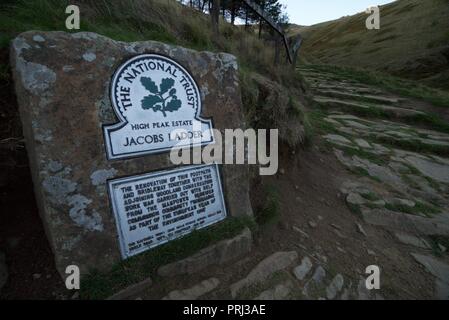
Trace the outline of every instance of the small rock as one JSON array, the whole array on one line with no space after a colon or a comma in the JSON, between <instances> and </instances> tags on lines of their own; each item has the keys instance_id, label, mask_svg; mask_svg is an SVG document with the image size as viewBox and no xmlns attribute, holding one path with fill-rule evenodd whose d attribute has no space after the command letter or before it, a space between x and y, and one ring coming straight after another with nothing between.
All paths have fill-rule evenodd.
<instances>
[{"instance_id":1,"label":"small rock","mask_svg":"<svg viewBox=\"0 0 449 320\"><path fill-rule=\"evenodd\" d=\"M342 229L339 225L335 224L331 224L331 228L332 227L337 230L340 230L341 232Z\"/></svg>"},{"instance_id":2,"label":"small rock","mask_svg":"<svg viewBox=\"0 0 449 320\"><path fill-rule=\"evenodd\" d=\"M326 276L326 271L320 266L318 266L315 271L312 277L312 280L316 283L321 283L324 279Z\"/></svg>"},{"instance_id":3,"label":"small rock","mask_svg":"<svg viewBox=\"0 0 449 320\"><path fill-rule=\"evenodd\" d=\"M346 138L340 135L330 134L327 135L323 137L329 142L334 143L340 145L347 145L351 146L352 144L352 142Z\"/></svg>"},{"instance_id":4,"label":"small rock","mask_svg":"<svg viewBox=\"0 0 449 320\"><path fill-rule=\"evenodd\" d=\"M337 247L337 250L342 253L346 254L346 251L340 247Z\"/></svg>"},{"instance_id":5,"label":"small rock","mask_svg":"<svg viewBox=\"0 0 449 320\"><path fill-rule=\"evenodd\" d=\"M392 198L387 200L387 203L391 205L404 206L412 208L415 207L416 203L413 201L405 199L396 198Z\"/></svg>"},{"instance_id":6,"label":"small rock","mask_svg":"<svg viewBox=\"0 0 449 320\"><path fill-rule=\"evenodd\" d=\"M285 175L285 171L282 167L279 171L279 172L281 175Z\"/></svg>"},{"instance_id":7,"label":"small rock","mask_svg":"<svg viewBox=\"0 0 449 320\"><path fill-rule=\"evenodd\" d=\"M257 297L253 300L283 300L287 299L291 291L291 289L290 289L292 285L288 280L286 283L276 285L275 288L264 291Z\"/></svg>"},{"instance_id":8,"label":"small rock","mask_svg":"<svg viewBox=\"0 0 449 320\"><path fill-rule=\"evenodd\" d=\"M309 235L305 232L299 228L295 226L294 225L292 229L297 232L301 234L301 236L307 239L309 238Z\"/></svg>"},{"instance_id":9,"label":"small rock","mask_svg":"<svg viewBox=\"0 0 449 320\"><path fill-rule=\"evenodd\" d=\"M387 203L383 200L375 200L377 201L373 201L369 204L374 207L381 208L385 206L386 204Z\"/></svg>"},{"instance_id":10,"label":"small rock","mask_svg":"<svg viewBox=\"0 0 449 320\"><path fill-rule=\"evenodd\" d=\"M365 231L361 225L362 224L356 223L357 229L358 232L366 237L367 235Z\"/></svg>"},{"instance_id":11,"label":"small rock","mask_svg":"<svg viewBox=\"0 0 449 320\"><path fill-rule=\"evenodd\" d=\"M355 139L356 144L357 144L359 147L367 149L372 147L370 145L366 140L360 139Z\"/></svg>"},{"instance_id":12,"label":"small rock","mask_svg":"<svg viewBox=\"0 0 449 320\"><path fill-rule=\"evenodd\" d=\"M35 274L33 274L33 279L38 280L36 279L40 279L42 275L37 273Z\"/></svg>"},{"instance_id":13,"label":"small rock","mask_svg":"<svg viewBox=\"0 0 449 320\"><path fill-rule=\"evenodd\" d=\"M347 237L340 232L339 230L335 229L333 231L338 237L342 239L346 239Z\"/></svg>"},{"instance_id":14,"label":"small rock","mask_svg":"<svg viewBox=\"0 0 449 320\"><path fill-rule=\"evenodd\" d=\"M438 246L441 252L445 253L447 250L447 248L441 244L439 243L438 242Z\"/></svg>"},{"instance_id":15,"label":"small rock","mask_svg":"<svg viewBox=\"0 0 449 320\"><path fill-rule=\"evenodd\" d=\"M309 221L308 223L310 227L314 229L315 228L317 227L317 223L313 222L314 221Z\"/></svg>"},{"instance_id":16,"label":"small rock","mask_svg":"<svg viewBox=\"0 0 449 320\"><path fill-rule=\"evenodd\" d=\"M286 286L282 284L275 286L274 295L274 299L277 300L282 300L287 298L290 293L290 289Z\"/></svg>"},{"instance_id":17,"label":"small rock","mask_svg":"<svg viewBox=\"0 0 449 320\"><path fill-rule=\"evenodd\" d=\"M372 256L376 256L376 253L372 250L368 249L367 252L368 254Z\"/></svg>"},{"instance_id":18,"label":"small rock","mask_svg":"<svg viewBox=\"0 0 449 320\"><path fill-rule=\"evenodd\" d=\"M358 300L369 300L370 296L370 292L366 287L366 283L365 279L361 278L360 279L357 288Z\"/></svg>"},{"instance_id":19,"label":"small rock","mask_svg":"<svg viewBox=\"0 0 449 320\"><path fill-rule=\"evenodd\" d=\"M326 295L328 300L333 300L342 289L344 284L344 279L342 275L341 274L337 274L339 275L335 276L331 283L326 289Z\"/></svg>"},{"instance_id":20,"label":"small rock","mask_svg":"<svg viewBox=\"0 0 449 320\"><path fill-rule=\"evenodd\" d=\"M299 186L297 185L295 185L295 189L298 190L299 190Z\"/></svg>"},{"instance_id":21,"label":"small rock","mask_svg":"<svg viewBox=\"0 0 449 320\"><path fill-rule=\"evenodd\" d=\"M319 215L317 218L318 218L318 220L322 221L324 218L323 217Z\"/></svg>"},{"instance_id":22,"label":"small rock","mask_svg":"<svg viewBox=\"0 0 449 320\"><path fill-rule=\"evenodd\" d=\"M303 257L301 264L294 269L294 274L298 280L302 281L307 275L310 271L312 269L313 265L310 259L311 258L306 257L304 259Z\"/></svg>"},{"instance_id":23,"label":"small rock","mask_svg":"<svg viewBox=\"0 0 449 320\"><path fill-rule=\"evenodd\" d=\"M358 206L362 205L366 203L366 201L363 197L356 193L350 193L346 198L347 203Z\"/></svg>"}]
</instances>

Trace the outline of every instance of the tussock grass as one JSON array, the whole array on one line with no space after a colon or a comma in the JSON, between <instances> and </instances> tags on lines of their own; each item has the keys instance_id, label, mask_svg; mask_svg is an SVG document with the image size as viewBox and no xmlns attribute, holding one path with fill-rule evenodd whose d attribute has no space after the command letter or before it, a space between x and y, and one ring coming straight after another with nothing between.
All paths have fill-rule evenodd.
<instances>
[{"instance_id":1,"label":"tussock grass","mask_svg":"<svg viewBox=\"0 0 449 320\"><path fill-rule=\"evenodd\" d=\"M240 27L231 25L223 21L220 25L221 36L216 40L211 30L209 16L181 5L174 0L119 0L109 1L87 0L19 0L9 2L0 9L0 30L5 31L0 38L0 46L5 47L14 36L21 32L29 30L58 31L68 31L65 27L65 20L67 16L64 9L70 4L75 4L80 7L81 19L81 31L89 31L99 33L116 40L129 42L133 41L154 40L183 46L198 50L204 50L216 52L225 51L237 56L240 64L252 70L271 77L274 81L281 81L285 84L291 84L291 79L295 76L290 67L274 67L274 50L271 42L259 39L257 35Z\"/></svg>"}]
</instances>

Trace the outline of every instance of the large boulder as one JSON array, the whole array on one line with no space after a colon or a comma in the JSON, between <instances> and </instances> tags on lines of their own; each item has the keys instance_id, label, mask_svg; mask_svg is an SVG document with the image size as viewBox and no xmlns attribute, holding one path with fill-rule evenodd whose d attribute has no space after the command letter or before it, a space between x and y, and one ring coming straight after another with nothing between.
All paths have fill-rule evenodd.
<instances>
[{"instance_id":1,"label":"large boulder","mask_svg":"<svg viewBox=\"0 0 449 320\"><path fill-rule=\"evenodd\" d=\"M199 87L203 104L202 117L213 119L214 128L222 130L226 129L243 128L240 90L238 80L238 68L235 56L221 53L200 52L152 41L130 43L120 42L92 33L39 32L31 31L19 35L12 43L10 54L16 90L38 206L45 229L54 253L57 267L63 276L67 265L79 265L83 274L95 268L101 270L107 269L120 260L120 254L116 224L111 209L107 188L108 179L162 170L173 166L167 153L121 160L108 161L106 156L103 126L115 124L118 120L112 108L109 94L111 78L123 61L139 54L152 53L163 55L173 59L190 71ZM224 166L222 168L222 178L228 215L235 216L253 215L249 199L248 166Z\"/></svg>"}]
</instances>

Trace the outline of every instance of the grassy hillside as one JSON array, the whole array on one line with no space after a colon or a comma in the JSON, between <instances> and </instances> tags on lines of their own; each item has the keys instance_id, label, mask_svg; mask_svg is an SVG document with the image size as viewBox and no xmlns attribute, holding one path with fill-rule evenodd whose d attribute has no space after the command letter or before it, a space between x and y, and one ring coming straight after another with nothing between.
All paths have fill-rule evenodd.
<instances>
[{"instance_id":1,"label":"grassy hillside","mask_svg":"<svg viewBox=\"0 0 449 320\"><path fill-rule=\"evenodd\" d=\"M222 38L215 40L210 29L208 16L181 5L174 0L121 0L109 1L87 0L17 0L13 1L3 0L0 6L0 46L6 47L11 39L20 32L28 30L57 30L68 31L65 27L65 8L70 4L76 4L80 7L81 17L81 31L90 31L99 33L117 40L126 41L155 40L180 45L199 50L222 51L238 54L241 63L249 68L261 68L265 71L271 71L273 51L256 38L228 24L222 23L221 28Z\"/></svg>"},{"instance_id":2,"label":"grassy hillside","mask_svg":"<svg viewBox=\"0 0 449 320\"><path fill-rule=\"evenodd\" d=\"M240 67L243 101L249 124L256 128L261 119L250 118L252 114L259 114L259 118L268 117L267 109L278 110L291 110L290 105L300 106L301 93L297 88L300 80L294 69L289 64L274 65L275 52L272 42L258 38L254 33L221 21L219 38L214 37L210 25L210 17L180 4L174 0L119 0L109 1L87 0L3 0L0 6L0 51L7 51L11 39L21 32L29 30L38 30L51 31L55 30L68 31L65 27L66 14L65 10L68 4L76 4L80 7L81 19L81 31L90 31L102 34L116 40L129 41L155 40L199 50L218 52L228 52L237 56ZM263 95L264 87L269 86L271 81L281 91L280 95L288 98L283 107L277 100L270 104ZM7 82L9 68L7 59L0 62L0 76ZM290 134L287 138L281 133L281 139L286 140L296 145L302 141L300 136L292 140ZM299 112L296 126L303 122L304 112ZM267 79L257 81L255 75L261 75ZM263 123L275 123L274 119L268 118ZM276 119L292 119L286 114ZM284 123L278 123L281 128Z\"/></svg>"},{"instance_id":3,"label":"grassy hillside","mask_svg":"<svg viewBox=\"0 0 449 320\"><path fill-rule=\"evenodd\" d=\"M366 30L365 23L368 15L363 13L307 27L294 27L292 31L301 33L305 39L301 53L305 60L313 63L360 67L384 71L394 75L422 81L433 86L449 89L449 0L398 0L390 4L381 6L381 30Z\"/></svg>"}]
</instances>

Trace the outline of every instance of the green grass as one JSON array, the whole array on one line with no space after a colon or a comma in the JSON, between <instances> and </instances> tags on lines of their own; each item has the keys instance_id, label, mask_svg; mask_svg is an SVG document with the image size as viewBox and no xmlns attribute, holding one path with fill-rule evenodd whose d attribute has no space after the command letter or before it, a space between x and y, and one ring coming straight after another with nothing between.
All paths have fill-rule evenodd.
<instances>
[{"instance_id":1,"label":"green grass","mask_svg":"<svg viewBox=\"0 0 449 320\"><path fill-rule=\"evenodd\" d=\"M83 278L81 284L80 297L83 299L104 299L125 288L130 285L137 283L151 277L156 282L158 278L156 272L159 267L185 258L213 244L225 239L231 238L239 234L245 227L249 227L254 231L256 226L253 220L248 218L229 218L221 223L208 228L196 231L180 239L172 241L166 244L116 264L109 272L100 272L92 269L91 273Z\"/></svg>"},{"instance_id":2,"label":"green grass","mask_svg":"<svg viewBox=\"0 0 449 320\"><path fill-rule=\"evenodd\" d=\"M432 88L422 85L417 82L396 77L383 73L375 71L331 65L308 65L307 67L317 72L325 72L332 73L338 77L350 80L355 80L365 84L378 86L384 89L409 97L421 99L429 102L436 106L443 107L449 107L449 93L445 91Z\"/></svg>"},{"instance_id":3,"label":"green grass","mask_svg":"<svg viewBox=\"0 0 449 320\"><path fill-rule=\"evenodd\" d=\"M327 117L327 113L320 108L315 108L307 112L308 116L312 129L313 135L321 135L329 133L332 133L337 131L334 125L324 119Z\"/></svg>"},{"instance_id":4,"label":"green grass","mask_svg":"<svg viewBox=\"0 0 449 320\"><path fill-rule=\"evenodd\" d=\"M359 148L359 149L340 146L338 148L343 151L344 151L345 155L353 157L354 156L365 159L380 166L384 166L388 165L389 161L389 158L384 158L380 156Z\"/></svg>"},{"instance_id":5,"label":"green grass","mask_svg":"<svg viewBox=\"0 0 449 320\"><path fill-rule=\"evenodd\" d=\"M360 195L367 200L372 201L377 201L382 199L375 193L370 191L371 192L360 194Z\"/></svg>"},{"instance_id":6,"label":"green grass","mask_svg":"<svg viewBox=\"0 0 449 320\"><path fill-rule=\"evenodd\" d=\"M381 143L395 148L399 148L410 151L418 153L425 153L434 154L438 155L445 156L449 155L449 147L441 145L432 145L424 143L417 139L411 139L407 140L403 139L398 139L387 137L381 137L376 139Z\"/></svg>"},{"instance_id":7,"label":"green grass","mask_svg":"<svg viewBox=\"0 0 449 320\"><path fill-rule=\"evenodd\" d=\"M441 119L441 117L431 114L426 113L424 114L420 114L405 118L404 117L405 122L409 123L410 124L420 124L428 126L429 128L433 130L442 132L447 133L449 134L449 123Z\"/></svg>"},{"instance_id":8,"label":"green grass","mask_svg":"<svg viewBox=\"0 0 449 320\"><path fill-rule=\"evenodd\" d=\"M392 211L411 214L417 215L418 214L422 214L428 217L432 217L432 216L441 212L442 211L438 208L434 206L425 204L425 203L418 201L417 201L414 207L407 206L403 205L397 205L387 204L386 203L385 208Z\"/></svg>"}]
</instances>

